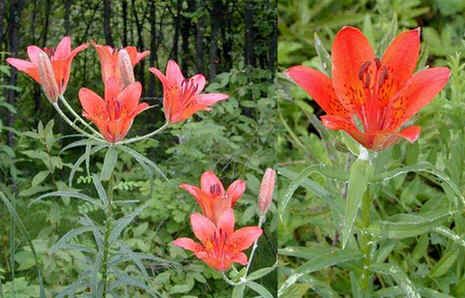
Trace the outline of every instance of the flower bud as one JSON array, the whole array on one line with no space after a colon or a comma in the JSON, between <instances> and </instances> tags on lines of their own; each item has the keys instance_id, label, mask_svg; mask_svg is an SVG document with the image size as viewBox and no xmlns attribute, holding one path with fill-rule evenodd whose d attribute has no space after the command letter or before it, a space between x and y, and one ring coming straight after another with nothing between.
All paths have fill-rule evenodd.
<instances>
[{"instance_id":1,"label":"flower bud","mask_svg":"<svg viewBox=\"0 0 465 298\"><path fill-rule=\"evenodd\" d=\"M124 88L131 84L135 82L134 71L132 63L129 55L126 49L121 49L118 54L118 65L121 76L121 80L123 84L123 88Z\"/></svg>"},{"instance_id":2,"label":"flower bud","mask_svg":"<svg viewBox=\"0 0 465 298\"><path fill-rule=\"evenodd\" d=\"M45 94L51 103L55 103L57 100L59 95L59 89L57 84L55 75L49 56L44 52L40 51L38 55L38 70L39 74L40 82Z\"/></svg>"},{"instance_id":3,"label":"flower bud","mask_svg":"<svg viewBox=\"0 0 465 298\"><path fill-rule=\"evenodd\" d=\"M271 204L272 200L275 183L276 177L276 171L268 167L263 177L261 182L258 200L258 205L259 209L262 214L266 214Z\"/></svg>"}]
</instances>

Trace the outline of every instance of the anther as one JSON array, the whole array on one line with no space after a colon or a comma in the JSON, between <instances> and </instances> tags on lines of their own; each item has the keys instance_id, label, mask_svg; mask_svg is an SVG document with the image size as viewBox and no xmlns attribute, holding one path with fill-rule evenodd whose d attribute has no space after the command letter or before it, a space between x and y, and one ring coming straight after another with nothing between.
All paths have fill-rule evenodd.
<instances>
[{"instance_id":1,"label":"anther","mask_svg":"<svg viewBox=\"0 0 465 298\"><path fill-rule=\"evenodd\" d=\"M367 74L369 66L371 65L371 62L369 61L367 61L363 63L360 68L358 76L361 81L365 80L364 79L364 75Z\"/></svg>"},{"instance_id":2,"label":"anther","mask_svg":"<svg viewBox=\"0 0 465 298\"><path fill-rule=\"evenodd\" d=\"M220 186L218 184L214 184L210 186L210 193L213 195L220 195L221 191Z\"/></svg>"},{"instance_id":3,"label":"anther","mask_svg":"<svg viewBox=\"0 0 465 298\"><path fill-rule=\"evenodd\" d=\"M381 87L388 78L389 74L388 76L388 71L386 67L384 66L383 66L380 71L381 71L380 75L379 76L378 87Z\"/></svg>"},{"instance_id":4,"label":"anther","mask_svg":"<svg viewBox=\"0 0 465 298\"><path fill-rule=\"evenodd\" d=\"M376 57L374 60L376 65L376 67L378 70L381 66L381 62L380 59Z\"/></svg>"}]
</instances>

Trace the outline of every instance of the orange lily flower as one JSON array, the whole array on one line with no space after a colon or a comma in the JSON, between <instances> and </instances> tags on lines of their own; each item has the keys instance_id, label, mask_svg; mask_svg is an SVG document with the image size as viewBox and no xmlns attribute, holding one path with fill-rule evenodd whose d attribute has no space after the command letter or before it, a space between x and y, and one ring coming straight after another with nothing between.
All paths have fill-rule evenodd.
<instances>
[{"instance_id":1,"label":"orange lily flower","mask_svg":"<svg viewBox=\"0 0 465 298\"><path fill-rule=\"evenodd\" d=\"M228 209L234 207L235 203L238 201L245 191L246 185L245 181L238 179L231 184L226 191L222 183L212 171L207 171L202 174L200 184L202 185L199 187L187 184L181 184L180 187L190 193L196 200L202 210L202 213L216 223L224 212Z\"/></svg>"},{"instance_id":2,"label":"orange lily flower","mask_svg":"<svg viewBox=\"0 0 465 298\"><path fill-rule=\"evenodd\" d=\"M332 79L318 71L306 66L295 66L288 69L287 74L316 101L326 113L322 118L323 124L330 129L337 130L344 130L365 147L374 151L379 151L395 143L402 137L413 143L419 136L421 128L417 126L404 127L407 121L432 100L445 86L450 76L450 70L445 67L435 67L426 69L413 74L418 59L420 46L420 28L400 33L391 43L381 59L377 58L367 39L359 29L352 27L344 27L336 34L332 49Z\"/></svg>"},{"instance_id":3,"label":"orange lily flower","mask_svg":"<svg viewBox=\"0 0 465 298\"><path fill-rule=\"evenodd\" d=\"M150 51L138 52L136 47L132 46L129 46L122 49L116 49L111 47L111 46L94 44L100 61L101 67L102 81L107 82L109 78L114 78L118 81L120 90L122 90L130 84L135 82L134 77L134 66L151 53Z\"/></svg>"},{"instance_id":4,"label":"orange lily flower","mask_svg":"<svg viewBox=\"0 0 465 298\"><path fill-rule=\"evenodd\" d=\"M161 82L163 86L163 90L164 94L163 99L163 104L165 117L169 123L176 123L181 122L189 118L198 111L204 110L209 111L211 106L218 102L226 99L230 96L226 94L218 93L201 93L206 85L206 78L201 74L197 74L190 78L185 79L177 63L173 60L169 60L166 69L166 75L156 68L151 68L149 69Z\"/></svg>"},{"instance_id":5,"label":"orange lily flower","mask_svg":"<svg viewBox=\"0 0 465 298\"><path fill-rule=\"evenodd\" d=\"M238 263L242 265L247 265L248 261L247 256L242 251L247 249L262 235L262 229L257 226L244 227L238 230L234 231L235 220L233 210L229 207L221 216L216 226L209 218L197 213L191 215L191 224L194 235L201 242L199 243L189 238L179 238L173 241L173 245L192 251L198 258L214 269L223 272L231 268L233 263Z\"/></svg>"},{"instance_id":6,"label":"orange lily flower","mask_svg":"<svg viewBox=\"0 0 465 298\"><path fill-rule=\"evenodd\" d=\"M34 45L28 46L27 51L30 61L14 58L10 58L6 59L7 62L18 70L24 72L42 86L48 98L52 102L56 102L59 96L65 92L69 80L71 69L71 65L74 58L79 52L87 48L89 44L83 44L72 50L71 49L71 38L67 36L60 41L55 49L46 48L42 49Z\"/></svg>"},{"instance_id":7,"label":"orange lily flower","mask_svg":"<svg viewBox=\"0 0 465 298\"><path fill-rule=\"evenodd\" d=\"M83 108L83 116L93 122L108 142L114 143L124 139L133 123L134 118L143 111L149 108L148 103L139 103L142 91L142 87L140 83L136 82L130 85L120 92L118 82L116 79L110 78L105 85L105 100L89 89L85 88L81 88L79 92L79 99Z\"/></svg>"}]
</instances>

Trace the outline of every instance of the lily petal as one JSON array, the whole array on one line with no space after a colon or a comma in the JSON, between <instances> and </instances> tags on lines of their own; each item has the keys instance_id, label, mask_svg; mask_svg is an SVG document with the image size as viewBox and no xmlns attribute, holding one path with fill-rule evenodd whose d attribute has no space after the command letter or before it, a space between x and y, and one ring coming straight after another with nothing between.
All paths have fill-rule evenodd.
<instances>
[{"instance_id":1,"label":"lily petal","mask_svg":"<svg viewBox=\"0 0 465 298\"><path fill-rule=\"evenodd\" d=\"M32 63L26 60L19 59L15 58L7 58L6 60L7 62L18 70L26 73L27 74L38 83L40 83L40 80L38 70L36 66Z\"/></svg>"},{"instance_id":2,"label":"lily petal","mask_svg":"<svg viewBox=\"0 0 465 298\"><path fill-rule=\"evenodd\" d=\"M207 93L203 94L200 94L196 95L196 100L199 105L210 106L220 101L227 100L225 99L229 98L229 95L221 93Z\"/></svg>"},{"instance_id":3,"label":"lily petal","mask_svg":"<svg viewBox=\"0 0 465 298\"><path fill-rule=\"evenodd\" d=\"M246 249L250 247L262 234L262 229L256 226L250 226L248 227L244 227L236 231L232 234L228 240L228 245L230 245L236 249L237 251L241 251Z\"/></svg>"},{"instance_id":4,"label":"lily petal","mask_svg":"<svg viewBox=\"0 0 465 298\"><path fill-rule=\"evenodd\" d=\"M197 89L196 94L200 94L205 87L206 83L206 79L204 75L202 74L197 74L193 76L192 77L191 79L197 87L195 88Z\"/></svg>"},{"instance_id":5,"label":"lily petal","mask_svg":"<svg viewBox=\"0 0 465 298\"><path fill-rule=\"evenodd\" d=\"M356 111L366 100L363 88L363 83L359 78L360 71L363 64L367 62L374 63L375 54L368 40L359 29L352 27L344 27L336 34L332 49L332 73L333 85L336 94L344 107L350 111Z\"/></svg>"},{"instance_id":6,"label":"lily petal","mask_svg":"<svg viewBox=\"0 0 465 298\"><path fill-rule=\"evenodd\" d=\"M306 66L300 65L302 66L294 66L288 69L286 73L298 85L307 92L308 95L313 98L324 111L329 114L342 115L346 113L346 110L337 98L330 78L321 72Z\"/></svg>"},{"instance_id":7,"label":"lily petal","mask_svg":"<svg viewBox=\"0 0 465 298\"><path fill-rule=\"evenodd\" d=\"M142 86L140 82L134 82L128 86L119 94L117 98L118 102L120 102L121 106L121 108L129 113L136 109L138 105L141 95L142 90Z\"/></svg>"},{"instance_id":8,"label":"lily petal","mask_svg":"<svg viewBox=\"0 0 465 298\"><path fill-rule=\"evenodd\" d=\"M69 36L65 36L67 37L62 38L55 50L54 57L57 59L64 59L68 57L68 56L71 52L71 40Z\"/></svg>"},{"instance_id":9,"label":"lily petal","mask_svg":"<svg viewBox=\"0 0 465 298\"><path fill-rule=\"evenodd\" d=\"M210 220L206 217L198 213L193 213L190 218L191 222L192 230L197 239L199 239L202 243L203 244L207 243L213 236L215 234L216 228L212 221Z\"/></svg>"},{"instance_id":10,"label":"lily petal","mask_svg":"<svg viewBox=\"0 0 465 298\"><path fill-rule=\"evenodd\" d=\"M432 100L444 87L448 81L450 76L450 70L445 67L435 67L420 71L413 76L397 94L390 103L387 119L390 120L384 128L394 128L399 126L409 119Z\"/></svg>"},{"instance_id":11,"label":"lily petal","mask_svg":"<svg viewBox=\"0 0 465 298\"><path fill-rule=\"evenodd\" d=\"M387 75L384 84L381 86L382 90L378 91L379 101L387 102L405 83L412 75L415 69L419 55L420 47L420 28L415 29L400 33L395 39L394 39L386 50L382 58L381 62L387 69Z\"/></svg>"},{"instance_id":12,"label":"lily petal","mask_svg":"<svg viewBox=\"0 0 465 298\"><path fill-rule=\"evenodd\" d=\"M181 84L184 80L185 79L182 73L178 64L173 60L169 60L167 65L166 72L166 76L169 81L173 81L177 82L178 86L182 85Z\"/></svg>"},{"instance_id":13,"label":"lily petal","mask_svg":"<svg viewBox=\"0 0 465 298\"><path fill-rule=\"evenodd\" d=\"M225 191L222 183L219 179L215 174L215 173L211 171L207 171L202 174L201 179L201 188L203 192L216 196L220 196L220 195L224 194Z\"/></svg>"},{"instance_id":14,"label":"lily petal","mask_svg":"<svg viewBox=\"0 0 465 298\"><path fill-rule=\"evenodd\" d=\"M400 136L407 140L411 143L413 143L417 140L419 136L421 131L421 127L419 126L414 126L411 126L404 129L399 133Z\"/></svg>"},{"instance_id":15,"label":"lily petal","mask_svg":"<svg viewBox=\"0 0 465 298\"><path fill-rule=\"evenodd\" d=\"M232 208L229 208L223 212L219 217L217 225L219 230L220 229L223 231L228 235L233 233L234 229L235 222L234 213Z\"/></svg>"},{"instance_id":16,"label":"lily petal","mask_svg":"<svg viewBox=\"0 0 465 298\"><path fill-rule=\"evenodd\" d=\"M202 245L201 245L198 243L189 238L184 237L176 239L171 243L174 245L180 247L193 252L198 252L202 250L203 249Z\"/></svg>"},{"instance_id":17,"label":"lily petal","mask_svg":"<svg viewBox=\"0 0 465 298\"><path fill-rule=\"evenodd\" d=\"M246 182L242 180L239 179L235 181L227 188L226 192L227 194L231 199L231 207L233 207L243 194L245 192L246 186Z\"/></svg>"},{"instance_id":18,"label":"lily petal","mask_svg":"<svg viewBox=\"0 0 465 298\"><path fill-rule=\"evenodd\" d=\"M79 99L82 106L84 110L84 116L89 119L104 118L104 114L106 110L104 101L101 97L91 90L87 88L81 88L79 91Z\"/></svg>"},{"instance_id":19,"label":"lily petal","mask_svg":"<svg viewBox=\"0 0 465 298\"><path fill-rule=\"evenodd\" d=\"M247 255L242 252L236 254L232 259L233 262L238 263L244 266L248 264L248 259Z\"/></svg>"}]
</instances>

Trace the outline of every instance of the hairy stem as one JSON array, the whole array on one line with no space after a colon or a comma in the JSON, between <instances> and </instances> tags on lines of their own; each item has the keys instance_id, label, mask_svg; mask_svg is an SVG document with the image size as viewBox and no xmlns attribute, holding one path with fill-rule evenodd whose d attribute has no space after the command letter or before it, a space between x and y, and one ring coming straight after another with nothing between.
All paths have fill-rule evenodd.
<instances>
[{"instance_id":1,"label":"hairy stem","mask_svg":"<svg viewBox=\"0 0 465 298\"><path fill-rule=\"evenodd\" d=\"M107 208L105 212L106 218L105 226L104 245L102 268L103 293L103 297L106 297L106 295L108 284L108 259L110 248L109 239L110 233L112 226L112 215L113 185L113 175L108 182L107 196L108 194L108 204Z\"/></svg>"},{"instance_id":2,"label":"hairy stem","mask_svg":"<svg viewBox=\"0 0 465 298\"><path fill-rule=\"evenodd\" d=\"M60 97L60 98L64 105L73 116L80 122L89 129L95 134L99 136L101 138L103 138L103 136L96 130L86 121L76 112L66 100L62 94Z\"/></svg>"},{"instance_id":3,"label":"hairy stem","mask_svg":"<svg viewBox=\"0 0 465 298\"><path fill-rule=\"evenodd\" d=\"M99 142L105 142L104 140L100 138L90 134L86 132L80 128L72 121L68 118L66 114L62 111L58 105L58 103L53 103L53 105L55 109L64 120L74 129L85 136Z\"/></svg>"},{"instance_id":4,"label":"hairy stem","mask_svg":"<svg viewBox=\"0 0 465 298\"><path fill-rule=\"evenodd\" d=\"M361 210L361 220L360 239L359 243L361 251L363 255L363 267L361 279L361 287L362 291L368 293L372 291L370 289L371 285L370 281L371 279L371 272L369 271L369 267L371 264L371 252L372 240L367 230L370 224L370 212L372 200L368 189L363 195Z\"/></svg>"},{"instance_id":5,"label":"hairy stem","mask_svg":"<svg viewBox=\"0 0 465 298\"><path fill-rule=\"evenodd\" d=\"M167 121L164 125L157 129L152 132L145 135L132 138L120 141L121 142L114 143L117 145L128 144L132 143L149 138L157 134L158 134L164 130L169 126L169 123Z\"/></svg>"}]
</instances>

